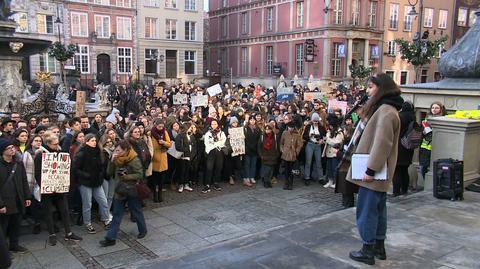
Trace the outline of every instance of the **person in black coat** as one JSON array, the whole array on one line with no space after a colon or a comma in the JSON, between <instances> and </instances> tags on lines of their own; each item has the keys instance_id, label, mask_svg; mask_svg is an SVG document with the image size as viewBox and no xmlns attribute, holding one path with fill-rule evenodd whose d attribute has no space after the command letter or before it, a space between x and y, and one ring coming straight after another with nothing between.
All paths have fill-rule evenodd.
<instances>
[{"instance_id":1,"label":"person in black coat","mask_svg":"<svg viewBox=\"0 0 480 269\"><path fill-rule=\"evenodd\" d=\"M0 161L0 223L3 235L9 239L9 251L24 253L27 249L19 245L20 223L26 207L30 206L31 202L28 198L30 194L29 186L27 181L27 177L23 162L15 159L15 147L10 140L2 139L0 141L0 152L2 155ZM9 180L10 173L13 173L13 177Z\"/></svg>"},{"instance_id":2,"label":"person in black coat","mask_svg":"<svg viewBox=\"0 0 480 269\"><path fill-rule=\"evenodd\" d=\"M77 152L74 160L72 170L80 184L79 188L82 199L82 209L83 223L86 227L87 232L92 234L96 233L91 221L91 217L92 197L96 200L99 206L100 218L106 228L110 223L110 217L106 195L102 186L104 179L104 154L97 142L96 134L91 133L86 135L84 143Z\"/></svg>"},{"instance_id":3,"label":"person in black coat","mask_svg":"<svg viewBox=\"0 0 480 269\"><path fill-rule=\"evenodd\" d=\"M262 134L261 138L258 142L258 149L259 155L261 159L261 177L265 188L272 188L272 180L274 169L280 155L280 139L279 135L274 133L274 126L271 124L266 124L265 128L265 132Z\"/></svg>"},{"instance_id":4,"label":"person in black coat","mask_svg":"<svg viewBox=\"0 0 480 269\"><path fill-rule=\"evenodd\" d=\"M188 122L183 124L181 133L177 137L175 141L176 150L184 153L180 159L179 183L178 192L182 193L185 190L190 192L194 190L191 187L192 178L197 172L192 164L196 161L198 155L197 152L198 147L197 142L197 138L195 137L196 127L194 124Z\"/></svg>"},{"instance_id":5,"label":"person in black coat","mask_svg":"<svg viewBox=\"0 0 480 269\"><path fill-rule=\"evenodd\" d=\"M256 183L255 179L256 171L256 165L258 153L257 152L257 146L261 135L261 131L257 128L256 121L255 117L251 116L248 121L248 124L244 127L245 141L244 169L244 182L249 180L252 185Z\"/></svg>"},{"instance_id":6,"label":"person in black coat","mask_svg":"<svg viewBox=\"0 0 480 269\"><path fill-rule=\"evenodd\" d=\"M10 256L5 238L2 232L0 232L0 269L6 269L10 267L12 261Z\"/></svg>"},{"instance_id":7,"label":"person in black coat","mask_svg":"<svg viewBox=\"0 0 480 269\"><path fill-rule=\"evenodd\" d=\"M396 168L393 180L393 196L399 196L397 195L407 194L409 185L409 178L408 167L411 165L414 152L414 149L406 149L399 141L398 146L398 154ZM401 129L399 139L401 139L405 135L408 130L409 125L416 120L413 103L407 101L402 105L402 109L399 114L400 119L401 123Z\"/></svg>"}]
</instances>

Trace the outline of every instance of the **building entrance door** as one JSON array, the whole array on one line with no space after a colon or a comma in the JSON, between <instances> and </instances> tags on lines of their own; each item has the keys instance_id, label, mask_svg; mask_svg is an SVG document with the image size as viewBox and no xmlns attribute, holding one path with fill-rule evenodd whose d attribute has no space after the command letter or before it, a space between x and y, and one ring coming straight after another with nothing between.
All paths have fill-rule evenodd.
<instances>
[{"instance_id":1,"label":"building entrance door","mask_svg":"<svg viewBox=\"0 0 480 269\"><path fill-rule=\"evenodd\" d=\"M177 50L166 50L166 78L177 78Z\"/></svg>"},{"instance_id":2,"label":"building entrance door","mask_svg":"<svg viewBox=\"0 0 480 269\"><path fill-rule=\"evenodd\" d=\"M98 83L104 82L103 83L108 86L111 82L111 73L110 60L110 56L106 54L99 54L97 57L97 79Z\"/></svg>"}]
</instances>

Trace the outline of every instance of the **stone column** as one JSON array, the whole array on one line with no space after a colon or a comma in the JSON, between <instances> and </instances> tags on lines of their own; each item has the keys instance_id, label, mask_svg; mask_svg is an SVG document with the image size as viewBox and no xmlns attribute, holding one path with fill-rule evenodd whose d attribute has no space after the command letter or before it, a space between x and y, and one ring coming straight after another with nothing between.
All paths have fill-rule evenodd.
<instances>
[{"instance_id":1,"label":"stone column","mask_svg":"<svg viewBox=\"0 0 480 269\"><path fill-rule=\"evenodd\" d=\"M476 120L460 119L456 119L444 117L429 118L429 123L433 130L432 149L430 171L426 174L425 185L425 189L430 191L433 187L433 161L439 159L451 158L464 161L464 182L468 183L480 178L479 168L480 160L480 129L480 121Z\"/></svg>"},{"instance_id":2,"label":"stone column","mask_svg":"<svg viewBox=\"0 0 480 269\"><path fill-rule=\"evenodd\" d=\"M349 38L348 41L347 54L346 67L347 71L346 73L346 77L349 78L351 77L351 73L349 68L349 64L350 66L352 62L353 44L353 39Z\"/></svg>"},{"instance_id":3,"label":"stone column","mask_svg":"<svg viewBox=\"0 0 480 269\"><path fill-rule=\"evenodd\" d=\"M77 90L76 93L76 109L75 116L78 117L85 115L85 107L86 95L85 91L79 90Z\"/></svg>"},{"instance_id":4,"label":"stone column","mask_svg":"<svg viewBox=\"0 0 480 269\"><path fill-rule=\"evenodd\" d=\"M370 51L369 40L367 39L365 39L364 50L364 66L367 67L369 66L369 49Z\"/></svg>"}]
</instances>

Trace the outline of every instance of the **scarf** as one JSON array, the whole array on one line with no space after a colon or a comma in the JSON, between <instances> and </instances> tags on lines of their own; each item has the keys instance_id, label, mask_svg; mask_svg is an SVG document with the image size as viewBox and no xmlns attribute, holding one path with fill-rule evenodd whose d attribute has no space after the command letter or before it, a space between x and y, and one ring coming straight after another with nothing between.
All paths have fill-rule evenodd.
<instances>
[{"instance_id":1,"label":"scarf","mask_svg":"<svg viewBox=\"0 0 480 269\"><path fill-rule=\"evenodd\" d=\"M268 151L272 148L274 140L273 137L274 134L272 133L274 132L267 134L265 134L265 139L263 144L264 150Z\"/></svg>"},{"instance_id":2,"label":"scarf","mask_svg":"<svg viewBox=\"0 0 480 269\"><path fill-rule=\"evenodd\" d=\"M212 135L213 138L216 139L217 139L217 137L221 130L219 129L221 128L217 128L215 129L214 129L211 131Z\"/></svg>"},{"instance_id":3,"label":"scarf","mask_svg":"<svg viewBox=\"0 0 480 269\"><path fill-rule=\"evenodd\" d=\"M136 152L132 149L131 148L125 156L121 156L114 160L114 164L118 167L122 167L126 166L127 163L133 160L137 156Z\"/></svg>"},{"instance_id":4,"label":"scarf","mask_svg":"<svg viewBox=\"0 0 480 269\"><path fill-rule=\"evenodd\" d=\"M151 135L152 133L152 137L153 137L157 140L164 140L165 130L165 128L161 129L163 130L158 130L155 126L155 128L152 128Z\"/></svg>"}]
</instances>

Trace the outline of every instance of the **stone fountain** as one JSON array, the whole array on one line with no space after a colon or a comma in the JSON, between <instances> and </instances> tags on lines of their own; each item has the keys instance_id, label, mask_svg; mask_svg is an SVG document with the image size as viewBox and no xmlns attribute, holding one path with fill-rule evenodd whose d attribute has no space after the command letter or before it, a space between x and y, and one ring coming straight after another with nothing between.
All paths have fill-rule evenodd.
<instances>
[{"instance_id":1,"label":"stone fountain","mask_svg":"<svg viewBox=\"0 0 480 269\"><path fill-rule=\"evenodd\" d=\"M12 108L22 97L25 89L21 74L22 60L26 57L43 52L51 45L50 41L46 40L26 38L22 38L15 36L15 30L18 24L8 19L12 14L10 11L10 0L2 0L0 3L0 64L1 68L0 77L0 88L1 92L0 97L0 112L4 113L12 109Z\"/></svg>"},{"instance_id":2,"label":"stone fountain","mask_svg":"<svg viewBox=\"0 0 480 269\"><path fill-rule=\"evenodd\" d=\"M439 62L439 71L445 78L439 82L409 85L402 86L402 95L404 99L414 102L417 112L417 119L420 119L421 112L428 112L432 102L439 101L443 103L448 111L480 109L480 9L475 14L477 18L475 23L460 41L453 45L442 57ZM430 171L426 176L424 185L427 190L432 188L432 169L434 160L445 158L452 158L464 161L464 180L466 184L480 178L480 137L480 120L458 119L443 117L438 117L429 119L433 132L432 150ZM415 168L411 174L416 179ZM417 177L421 180L421 174Z\"/></svg>"}]
</instances>

